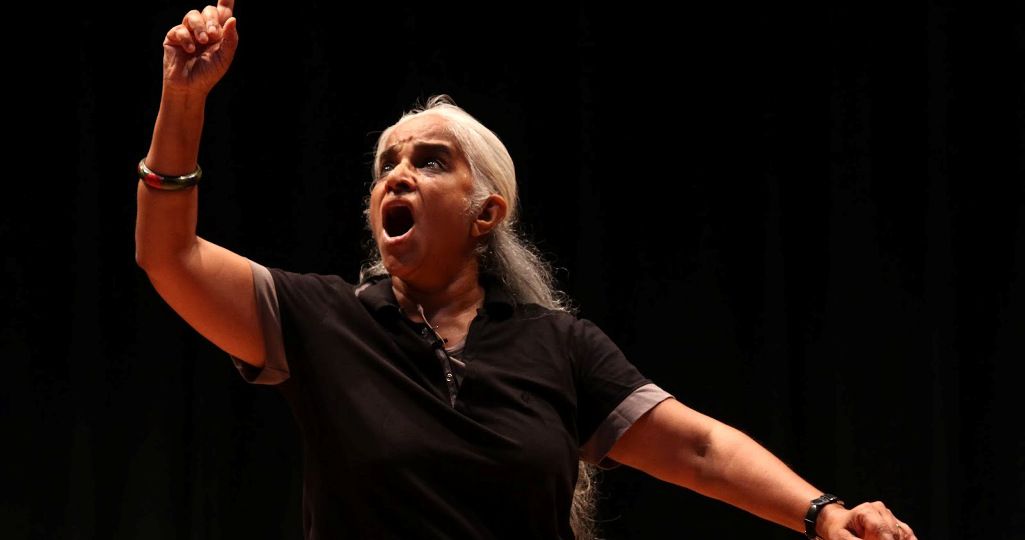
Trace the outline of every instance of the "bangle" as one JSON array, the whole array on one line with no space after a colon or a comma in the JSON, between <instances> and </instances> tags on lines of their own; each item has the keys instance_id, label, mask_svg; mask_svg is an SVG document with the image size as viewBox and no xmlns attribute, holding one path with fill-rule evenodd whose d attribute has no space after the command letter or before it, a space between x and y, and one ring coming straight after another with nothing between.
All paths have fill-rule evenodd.
<instances>
[{"instance_id":1,"label":"bangle","mask_svg":"<svg viewBox=\"0 0 1025 540\"><path fill-rule=\"evenodd\" d=\"M834 502L844 507L844 502L840 500L836 495L824 494L812 500L804 520L806 529L805 532L808 539L813 540L819 538L816 529L816 523L820 512L823 507Z\"/></svg>"},{"instance_id":2,"label":"bangle","mask_svg":"<svg viewBox=\"0 0 1025 540\"><path fill-rule=\"evenodd\" d=\"M196 170L186 175L180 176L167 176L156 173L149 169L142 158L138 165L138 174L140 179L147 185L156 189L177 191L186 189L197 184L202 175L202 171L198 164Z\"/></svg>"}]
</instances>

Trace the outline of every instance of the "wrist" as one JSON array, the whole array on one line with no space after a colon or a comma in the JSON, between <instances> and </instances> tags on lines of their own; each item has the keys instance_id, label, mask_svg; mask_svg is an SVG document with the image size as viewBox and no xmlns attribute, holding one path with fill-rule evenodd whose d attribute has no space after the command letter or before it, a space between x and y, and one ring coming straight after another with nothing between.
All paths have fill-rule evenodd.
<instances>
[{"instance_id":1,"label":"wrist","mask_svg":"<svg viewBox=\"0 0 1025 540\"><path fill-rule=\"evenodd\" d=\"M200 109L204 107L208 92L195 89L182 88L164 84L162 88L161 102L162 106L172 105L176 108L184 106L187 109L199 107Z\"/></svg>"},{"instance_id":2,"label":"wrist","mask_svg":"<svg viewBox=\"0 0 1025 540\"><path fill-rule=\"evenodd\" d=\"M833 528L830 525L838 520L842 520L843 515L850 511L839 504L827 504L820 510L815 529L818 536L822 538L828 538L825 533Z\"/></svg>"},{"instance_id":3,"label":"wrist","mask_svg":"<svg viewBox=\"0 0 1025 540\"><path fill-rule=\"evenodd\" d=\"M806 537L812 540L820 538L825 538L821 533L832 529L829 525L832 520L836 518L836 510L840 510L842 515L844 502L834 495L825 493L811 501L804 518L805 530Z\"/></svg>"}]
</instances>

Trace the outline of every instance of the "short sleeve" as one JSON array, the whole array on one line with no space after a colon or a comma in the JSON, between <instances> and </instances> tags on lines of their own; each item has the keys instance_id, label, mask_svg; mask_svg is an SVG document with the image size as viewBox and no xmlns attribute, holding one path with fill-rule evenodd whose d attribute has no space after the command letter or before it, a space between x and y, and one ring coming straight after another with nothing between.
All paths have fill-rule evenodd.
<instances>
[{"instance_id":1,"label":"short sleeve","mask_svg":"<svg viewBox=\"0 0 1025 540\"><path fill-rule=\"evenodd\" d=\"M274 281L268 268L249 259L253 274L254 286L258 315L262 328L266 353L266 363L262 369L245 362L233 355L229 355L240 374L245 381L252 384L275 385L287 380L290 374L283 344L280 311Z\"/></svg>"},{"instance_id":2,"label":"short sleeve","mask_svg":"<svg viewBox=\"0 0 1025 540\"><path fill-rule=\"evenodd\" d=\"M673 396L661 389L645 376L628 360L620 349L597 325L586 319L577 319L573 324L571 348L573 353L577 392L578 430L581 459L605 469L615 468L620 464L605 456L620 436L641 416L663 400Z\"/></svg>"},{"instance_id":3,"label":"short sleeve","mask_svg":"<svg viewBox=\"0 0 1025 540\"><path fill-rule=\"evenodd\" d=\"M648 383L634 391L617 406L599 426L595 432L580 449L582 459L603 469L611 469L621 466L618 462L606 456L621 436L641 417L656 405L667 399L675 397L653 383Z\"/></svg>"}]
</instances>

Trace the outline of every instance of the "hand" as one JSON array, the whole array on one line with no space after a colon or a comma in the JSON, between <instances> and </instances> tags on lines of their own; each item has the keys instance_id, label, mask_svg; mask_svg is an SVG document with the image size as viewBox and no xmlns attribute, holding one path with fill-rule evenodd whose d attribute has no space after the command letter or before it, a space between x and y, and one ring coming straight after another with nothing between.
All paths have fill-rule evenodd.
<instances>
[{"instance_id":1,"label":"hand","mask_svg":"<svg viewBox=\"0 0 1025 540\"><path fill-rule=\"evenodd\" d=\"M185 15L182 22L169 30L163 43L164 86L165 90L205 96L222 77L231 63L238 43L236 20L232 15L234 0L218 0L217 6L207 5L202 11L192 10Z\"/></svg>"},{"instance_id":2,"label":"hand","mask_svg":"<svg viewBox=\"0 0 1025 540\"><path fill-rule=\"evenodd\" d=\"M873 540L918 540L913 531L906 523L897 519L894 515L881 501L860 504L849 510L835 504L825 505L820 513L816 528L820 537L826 540L852 540L856 539Z\"/></svg>"}]
</instances>

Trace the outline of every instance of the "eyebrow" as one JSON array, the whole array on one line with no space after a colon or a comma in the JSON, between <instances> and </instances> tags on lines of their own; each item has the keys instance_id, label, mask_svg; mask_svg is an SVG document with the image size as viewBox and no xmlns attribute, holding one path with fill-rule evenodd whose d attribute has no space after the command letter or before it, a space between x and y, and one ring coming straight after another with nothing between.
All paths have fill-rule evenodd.
<instances>
[{"instance_id":1,"label":"eyebrow","mask_svg":"<svg viewBox=\"0 0 1025 540\"><path fill-rule=\"evenodd\" d=\"M451 158L453 154L453 150L449 143L438 143L418 142L414 144L414 153L418 154L425 151L439 153L446 157ZM396 148L399 145L393 145L381 153L381 163L387 159L392 158L397 151Z\"/></svg>"}]
</instances>

